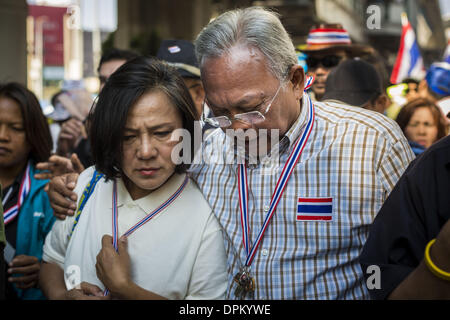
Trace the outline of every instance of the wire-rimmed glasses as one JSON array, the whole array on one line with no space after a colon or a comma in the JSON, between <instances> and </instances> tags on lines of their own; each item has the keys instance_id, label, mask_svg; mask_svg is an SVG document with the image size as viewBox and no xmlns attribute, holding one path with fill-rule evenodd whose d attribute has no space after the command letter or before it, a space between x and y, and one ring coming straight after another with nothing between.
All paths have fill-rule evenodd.
<instances>
[{"instance_id":1,"label":"wire-rimmed glasses","mask_svg":"<svg viewBox=\"0 0 450 320\"><path fill-rule=\"evenodd\" d=\"M259 123L265 121L265 115L269 111L271 106L273 102L277 96L282 86L281 83L275 94L265 109L263 113L259 111L254 111L243 113L237 114L231 119L227 116L219 116L207 118L202 113L202 121L211 125L215 127L226 128L230 126L234 120L240 121L251 125ZM206 97L204 102L206 102Z\"/></svg>"}]
</instances>

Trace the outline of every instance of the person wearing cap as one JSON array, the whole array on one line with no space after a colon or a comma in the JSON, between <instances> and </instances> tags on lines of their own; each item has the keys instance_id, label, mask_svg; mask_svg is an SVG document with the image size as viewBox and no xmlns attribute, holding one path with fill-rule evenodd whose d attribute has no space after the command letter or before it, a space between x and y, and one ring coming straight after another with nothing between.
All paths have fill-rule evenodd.
<instances>
[{"instance_id":1,"label":"person wearing cap","mask_svg":"<svg viewBox=\"0 0 450 320\"><path fill-rule=\"evenodd\" d=\"M450 299L450 198L448 194L450 187L450 137L446 137L434 144L412 162L400 179L383 205L370 229L369 235L359 259L363 270L373 265L378 267L379 283L369 280L370 274L365 275L366 280L371 284L368 288L372 299L431 299L435 300Z\"/></svg>"},{"instance_id":2,"label":"person wearing cap","mask_svg":"<svg viewBox=\"0 0 450 320\"><path fill-rule=\"evenodd\" d=\"M312 27L308 35L306 44L298 46L297 49L308 56L306 60L309 75L314 76L315 80L311 88L313 99L320 101L325 93L325 86L327 77L331 69L336 66L342 61L349 58L366 56L373 53L373 49L368 46L357 44L353 44L347 31L343 28L341 24L321 24Z\"/></svg>"},{"instance_id":3,"label":"person wearing cap","mask_svg":"<svg viewBox=\"0 0 450 320\"><path fill-rule=\"evenodd\" d=\"M195 104L200 107L203 101L204 93L200 77L200 72L195 55L194 46L192 42L185 40L163 40L157 53L157 58L163 60L170 65L176 68L190 92ZM197 108L200 113L201 110Z\"/></svg>"},{"instance_id":4,"label":"person wearing cap","mask_svg":"<svg viewBox=\"0 0 450 320\"><path fill-rule=\"evenodd\" d=\"M383 91L381 84L381 80L375 68L370 64L362 60L348 59L340 64L329 73L326 82L326 89L322 100L329 103L346 104L363 108L384 114L385 111L389 104L389 99Z\"/></svg>"}]
</instances>

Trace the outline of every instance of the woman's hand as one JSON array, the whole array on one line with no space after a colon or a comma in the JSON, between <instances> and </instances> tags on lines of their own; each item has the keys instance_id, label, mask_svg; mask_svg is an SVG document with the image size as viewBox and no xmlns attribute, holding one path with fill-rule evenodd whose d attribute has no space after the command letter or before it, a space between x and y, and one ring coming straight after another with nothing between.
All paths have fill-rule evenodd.
<instances>
[{"instance_id":1,"label":"woman's hand","mask_svg":"<svg viewBox=\"0 0 450 320\"><path fill-rule=\"evenodd\" d=\"M118 242L118 252L115 251L112 240L112 236L107 235L102 236L102 248L97 256L96 270L97 276L99 279L111 293L111 294L120 298L125 296L127 291L133 286L130 274L130 258L127 249L127 237L121 237Z\"/></svg>"},{"instance_id":2,"label":"woman's hand","mask_svg":"<svg viewBox=\"0 0 450 320\"><path fill-rule=\"evenodd\" d=\"M24 255L18 255L10 262L7 272L12 276L8 278L8 281L15 284L17 288L22 289L28 289L36 286L39 279L40 263L37 257ZM21 276L16 277L12 277L13 274L20 274Z\"/></svg>"}]
</instances>

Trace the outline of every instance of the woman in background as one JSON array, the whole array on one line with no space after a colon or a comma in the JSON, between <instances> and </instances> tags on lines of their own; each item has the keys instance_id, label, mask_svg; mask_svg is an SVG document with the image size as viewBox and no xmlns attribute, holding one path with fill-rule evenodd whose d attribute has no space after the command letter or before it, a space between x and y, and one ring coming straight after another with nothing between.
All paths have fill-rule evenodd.
<instances>
[{"instance_id":1,"label":"woman in background","mask_svg":"<svg viewBox=\"0 0 450 320\"><path fill-rule=\"evenodd\" d=\"M438 140L447 135L447 129L445 120L439 107L427 99L419 98L408 102L400 111L396 119L396 120L409 142L412 149L416 156L420 154Z\"/></svg>"},{"instance_id":2,"label":"woman in background","mask_svg":"<svg viewBox=\"0 0 450 320\"><path fill-rule=\"evenodd\" d=\"M6 298L35 299L45 298L37 287L42 251L45 237L52 227L54 220L53 212L44 188L48 180L34 180L35 170L35 163L48 160L52 147L52 140L46 119L42 112L39 102L33 93L17 82L0 85L0 182L3 190L2 199L6 239L5 258L7 265L7 270L0 270L7 273L7 279Z\"/></svg>"}]
</instances>

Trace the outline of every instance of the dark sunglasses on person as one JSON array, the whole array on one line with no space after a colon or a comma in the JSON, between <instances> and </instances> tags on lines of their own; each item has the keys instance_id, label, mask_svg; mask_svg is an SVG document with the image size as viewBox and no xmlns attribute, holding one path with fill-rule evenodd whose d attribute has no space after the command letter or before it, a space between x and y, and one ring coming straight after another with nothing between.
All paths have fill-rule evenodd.
<instances>
[{"instance_id":1,"label":"dark sunglasses on person","mask_svg":"<svg viewBox=\"0 0 450 320\"><path fill-rule=\"evenodd\" d=\"M324 67L327 68L332 68L338 65L342 57L334 55L328 55L321 58L309 57L307 57L306 61L308 68L313 69L317 68L320 64Z\"/></svg>"}]
</instances>

